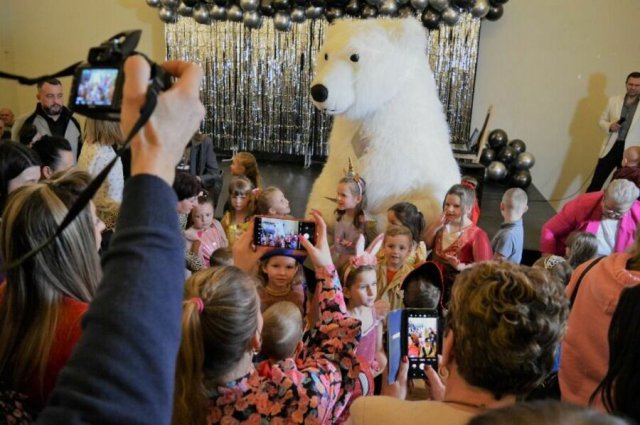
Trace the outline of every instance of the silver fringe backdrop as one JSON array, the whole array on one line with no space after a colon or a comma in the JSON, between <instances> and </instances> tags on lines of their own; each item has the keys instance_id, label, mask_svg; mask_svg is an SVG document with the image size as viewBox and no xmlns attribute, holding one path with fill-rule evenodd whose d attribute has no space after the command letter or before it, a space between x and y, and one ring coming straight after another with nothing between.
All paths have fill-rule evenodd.
<instances>
[{"instance_id":1,"label":"silver fringe backdrop","mask_svg":"<svg viewBox=\"0 0 640 425\"><path fill-rule=\"evenodd\" d=\"M315 55L321 46L328 23L325 19L310 20L294 25L290 32L275 31L272 19L266 19L261 29L248 29L241 23L221 21L206 25L197 24L193 19L180 17L176 24L165 24L167 59L182 59L200 63L205 71L205 78L200 92L207 111L203 131L212 135L217 150L222 152L249 151L260 157L304 158L306 162L312 159L324 159L327 155L327 144L331 119L316 110L311 103L309 90L314 71L313 66ZM480 20L465 12L455 26L440 25L439 29L429 32L429 60L435 75L440 97L445 108L454 145L465 145L469 137L480 27Z\"/></svg>"}]
</instances>

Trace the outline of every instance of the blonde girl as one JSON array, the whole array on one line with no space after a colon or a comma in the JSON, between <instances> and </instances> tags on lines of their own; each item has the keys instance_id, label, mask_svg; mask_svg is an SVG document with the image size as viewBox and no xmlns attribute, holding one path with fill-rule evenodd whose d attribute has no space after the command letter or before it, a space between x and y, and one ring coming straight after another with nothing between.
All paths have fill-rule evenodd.
<instances>
[{"instance_id":1,"label":"blonde girl","mask_svg":"<svg viewBox=\"0 0 640 425\"><path fill-rule=\"evenodd\" d=\"M226 207L226 211L222 218L221 223L225 231L229 246L232 246L239 237L248 227L250 221L254 213L253 184L246 177L240 176L231 178L228 189L229 197Z\"/></svg>"}]
</instances>

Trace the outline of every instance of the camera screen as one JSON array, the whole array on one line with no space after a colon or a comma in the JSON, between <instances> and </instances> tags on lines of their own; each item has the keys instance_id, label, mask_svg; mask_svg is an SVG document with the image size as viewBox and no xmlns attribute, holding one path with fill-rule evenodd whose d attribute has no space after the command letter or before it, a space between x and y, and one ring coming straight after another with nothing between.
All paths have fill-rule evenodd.
<instances>
[{"instance_id":1,"label":"camera screen","mask_svg":"<svg viewBox=\"0 0 640 425\"><path fill-rule=\"evenodd\" d=\"M82 70L78 84L77 93L75 99L75 105L100 106L111 106L113 102L114 93L119 70L116 68L90 68Z\"/></svg>"},{"instance_id":2,"label":"camera screen","mask_svg":"<svg viewBox=\"0 0 640 425\"><path fill-rule=\"evenodd\" d=\"M303 249L298 239L298 235L302 235L312 243L314 243L315 229L315 223L311 222L302 221L269 217L256 217L255 221L254 238L255 245L288 249L295 249L293 250Z\"/></svg>"},{"instance_id":3,"label":"camera screen","mask_svg":"<svg viewBox=\"0 0 640 425\"><path fill-rule=\"evenodd\" d=\"M407 353L410 363L410 374L420 373L416 369L423 371L427 364L435 365L437 361L438 347L438 318L428 313L413 313L407 317Z\"/></svg>"}]
</instances>

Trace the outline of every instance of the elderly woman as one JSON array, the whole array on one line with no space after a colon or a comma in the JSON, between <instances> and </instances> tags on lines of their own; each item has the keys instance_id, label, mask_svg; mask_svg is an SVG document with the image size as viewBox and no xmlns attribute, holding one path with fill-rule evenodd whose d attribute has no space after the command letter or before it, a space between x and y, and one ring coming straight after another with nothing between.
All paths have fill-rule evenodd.
<instances>
[{"instance_id":1,"label":"elderly woman","mask_svg":"<svg viewBox=\"0 0 640 425\"><path fill-rule=\"evenodd\" d=\"M594 234L598 241L598 255L608 255L614 252L624 252L633 242L640 217L640 202L636 201L640 193L635 184L627 180L619 179L611 182L604 192L595 192L582 194L569 202L553 217L543 225L540 243L540 251L545 254L565 255L566 238L574 231L584 231Z\"/></svg>"},{"instance_id":2,"label":"elderly woman","mask_svg":"<svg viewBox=\"0 0 640 425\"><path fill-rule=\"evenodd\" d=\"M556 349L564 333L568 304L562 285L544 271L506 262L477 264L461 273L454 283L444 336L442 357L437 375L431 368L426 369L433 397L442 401L424 401L410 402L387 397L366 397L355 401L351 409L351 420L355 424L421 423L427 416L433 424L466 424L470 418L489 409L514 404L517 396L524 395L537 386L553 367ZM409 363L403 362L395 385L385 389L384 393L402 398L406 395L406 375Z\"/></svg>"}]
</instances>

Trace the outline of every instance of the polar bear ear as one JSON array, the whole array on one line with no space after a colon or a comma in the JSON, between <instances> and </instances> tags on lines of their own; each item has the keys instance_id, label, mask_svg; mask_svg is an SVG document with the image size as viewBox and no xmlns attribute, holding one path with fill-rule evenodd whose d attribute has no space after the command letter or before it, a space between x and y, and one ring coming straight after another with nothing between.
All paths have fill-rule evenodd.
<instances>
[{"instance_id":1,"label":"polar bear ear","mask_svg":"<svg viewBox=\"0 0 640 425\"><path fill-rule=\"evenodd\" d=\"M426 52L427 44L427 34L425 29L421 23L415 18L405 18L403 19L399 19L387 20L384 24L389 34L391 39L398 43L396 44L407 48L410 50L420 49Z\"/></svg>"}]
</instances>

